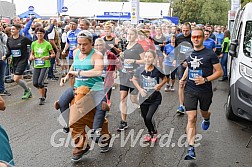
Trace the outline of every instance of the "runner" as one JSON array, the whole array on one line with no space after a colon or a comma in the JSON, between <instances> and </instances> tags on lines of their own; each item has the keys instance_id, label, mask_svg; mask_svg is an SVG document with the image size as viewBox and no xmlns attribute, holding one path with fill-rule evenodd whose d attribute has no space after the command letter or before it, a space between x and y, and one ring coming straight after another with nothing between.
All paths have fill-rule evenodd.
<instances>
[{"instance_id":1,"label":"runner","mask_svg":"<svg viewBox=\"0 0 252 167\"><path fill-rule=\"evenodd\" d=\"M229 49L230 43L230 31L228 30L227 29L224 33L224 40L222 46L222 53L219 57L221 58L221 65L224 72L224 74L221 80L219 81L224 81L228 80L227 71L227 61Z\"/></svg>"},{"instance_id":2,"label":"runner","mask_svg":"<svg viewBox=\"0 0 252 167\"><path fill-rule=\"evenodd\" d=\"M117 37L113 37L112 34L112 27L108 25L104 27L104 32L105 34L104 38L103 38L106 44L106 49L109 50L117 56L119 56L119 54L121 51L118 47L119 43L119 39Z\"/></svg>"},{"instance_id":3,"label":"runner","mask_svg":"<svg viewBox=\"0 0 252 167\"><path fill-rule=\"evenodd\" d=\"M134 72L134 71L139 65L144 63L144 51L141 45L136 42L137 37L137 30L133 28L130 28L127 33L127 37L128 43L126 50L122 52L121 56L123 63L123 67L124 69L119 73L120 81L120 103L121 119L122 119L119 126L118 131L122 131L128 128L127 121L126 123L127 113L127 102L128 92L130 92L130 98L132 103L138 104L137 97L138 92L136 88L134 86L131 80L133 76Z\"/></svg>"},{"instance_id":4,"label":"runner","mask_svg":"<svg viewBox=\"0 0 252 167\"><path fill-rule=\"evenodd\" d=\"M178 63L177 71L178 79L180 80L183 75L185 70L187 66L187 64L185 60L186 58L186 53L191 50L192 46L191 37L191 28L190 24L186 22L186 23L183 24L182 29L182 34L181 34L176 37L175 44L175 51L174 49L175 57L173 62L173 66L177 65ZM176 113L183 114L185 113L184 102L184 92L183 88L179 87L178 93L179 97L179 106Z\"/></svg>"},{"instance_id":5,"label":"runner","mask_svg":"<svg viewBox=\"0 0 252 167\"><path fill-rule=\"evenodd\" d=\"M172 91L176 90L174 88L174 87L176 71L177 64L174 65L173 63L174 59L174 51L176 35L174 33L170 38L171 42L169 44L165 45L163 53L165 58L164 63L164 71L167 78L167 84L165 88L165 92ZM171 86L170 83L170 77L171 79Z\"/></svg>"},{"instance_id":6,"label":"runner","mask_svg":"<svg viewBox=\"0 0 252 167\"><path fill-rule=\"evenodd\" d=\"M157 140L157 130L154 121L153 117L158 108L158 107L161 103L162 99L162 94L161 96L160 90L167 80L166 76L157 68L153 65L155 59L156 53L153 51L146 51L145 54L144 60L145 62L145 66L142 66L137 69L133 77L132 81L133 83L140 93L139 98L140 107L141 111L141 114L144 120L146 126L148 130L148 134L144 137L144 141L147 142L151 141L152 142L156 142ZM159 78L163 79L161 83L159 83Z\"/></svg>"},{"instance_id":7,"label":"runner","mask_svg":"<svg viewBox=\"0 0 252 167\"><path fill-rule=\"evenodd\" d=\"M121 68L121 63L119 59L120 58L117 58L115 54L110 51L106 49L106 45L105 41L101 38L97 38L94 45L94 48L103 54L104 65L104 69L102 75L102 76L104 80L104 89L106 94L107 102L107 103L110 107L111 103L110 99L112 92L112 87L114 83L114 79L117 77L116 70L119 68Z\"/></svg>"},{"instance_id":8,"label":"runner","mask_svg":"<svg viewBox=\"0 0 252 167\"><path fill-rule=\"evenodd\" d=\"M160 27L157 27L156 30L156 34L153 38L156 49L156 51L158 58L159 63L159 67L163 70L163 63L164 59L163 54L163 47L165 46L166 40L166 39L162 33L162 31Z\"/></svg>"},{"instance_id":9,"label":"runner","mask_svg":"<svg viewBox=\"0 0 252 167\"><path fill-rule=\"evenodd\" d=\"M31 97L32 97L31 89L28 86L26 82L26 81L23 80L23 75L28 63L29 54L27 50L27 45L31 45L31 40L25 37L20 35L19 33L21 29L21 25L17 24L15 24L11 27L11 31L12 37L8 38L7 43L8 53L7 51L6 58L4 55L3 59L9 58L11 54L13 58L12 61L13 61L14 73L14 78L13 78L16 83L24 89L24 94L22 97L22 99L27 99Z\"/></svg>"},{"instance_id":10,"label":"runner","mask_svg":"<svg viewBox=\"0 0 252 167\"><path fill-rule=\"evenodd\" d=\"M203 44L205 47L214 51L216 50L215 43L216 42L212 39L208 37L210 37L210 31L208 30L204 30L204 40Z\"/></svg>"},{"instance_id":11,"label":"runner","mask_svg":"<svg viewBox=\"0 0 252 167\"><path fill-rule=\"evenodd\" d=\"M220 65L219 60L215 53L211 50L204 47L203 42L204 33L202 29L196 27L192 32L191 36L194 48L194 50L191 54L187 59L188 66L183 76L180 81L180 87L185 87L185 98L184 102L187 114L188 120L186 129L187 133L187 140L189 143L189 147L186 157L185 155L185 160L189 160L196 159L194 144L196 132L197 111L198 103L199 101L200 111L203 118L202 125L202 130L207 130L210 125L210 117L211 113L209 112L209 108L212 102L213 93L211 81L212 81L222 76L223 72Z\"/></svg>"},{"instance_id":12,"label":"runner","mask_svg":"<svg viewBox=\"0 0 252 167\"><path fill-rule=\"evenodd\" d=\"M44 105L45 103L46 98L47 90L44 85L44 81L46 77L48 70L51 64L50 63L50 59L55 57L55 54L53 50L52 46L49 42L44 39L45 31L43 28L37 28L35 31L35 35L37 36L38 40L34 41L31 46L31 50L30 61L34 61L33 81L33 85L38 89L41 96L39 99L39 105Z\"/></svg>"}]
</instances>

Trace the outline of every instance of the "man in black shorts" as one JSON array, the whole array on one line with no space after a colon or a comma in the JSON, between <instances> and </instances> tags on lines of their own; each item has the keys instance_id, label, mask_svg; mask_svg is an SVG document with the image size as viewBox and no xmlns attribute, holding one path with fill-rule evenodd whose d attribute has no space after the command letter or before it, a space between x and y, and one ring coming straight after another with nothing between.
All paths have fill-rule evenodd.
<instances>
[{"instance_id":1,"label":"man in black shorts","mask_svg":"<svg viewBox=\"0 0 252 167\"><path fill-rule=\"evenodd\" d=\"M188 65L182 78L180 81L180 87L185 87L184 96L184 103L188 118L188 121L186 129L187 133L187 139L189 143L189 147L187 155L185 156L185 160L192 160L196 158L194 146L196 130L197 112L197 106L199 101L200 111L203 118L202 125L202 130L207 130L210 125L210 112L208 111L212 101L213 94L211 81L215 80L223 75L223 71L219 62L217 55L211 50L204 47L203 43L204 33L201 28L195 28L192 32L191 39L193 43L194 50L191 54L187 59L187 63Z\"/></svg>"}]
</instances>

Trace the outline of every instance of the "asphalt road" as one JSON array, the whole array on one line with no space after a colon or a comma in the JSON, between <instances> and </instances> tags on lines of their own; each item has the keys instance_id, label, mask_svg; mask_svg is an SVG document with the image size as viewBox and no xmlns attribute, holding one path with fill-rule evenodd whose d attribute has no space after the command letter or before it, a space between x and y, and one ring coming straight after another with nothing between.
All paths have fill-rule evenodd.
<instances>
[{"instance_id":1,"label":"asphalt road","mask_svg":"<svg viewBox=\"0 0 252 167\"><path fill-rule=\"evenodd\" d=\"M5 128L9 135L15 162L17 167L94 167L115 167L119 166L130 167L152 167L161 166L172 167L176 166L181 167L195 167L199 166L216 167L230 167L241 166L252 167L252 142L248 148L245 147L252 133L251 129L241 130L252 123L244 120L236 122L229 121L225 117L224 105L226 100L228 89L228 83L219 83L218 88L214 93L213 103L211 107L212 114L211 121L211 127L206 131L201 130L201 118L199 115L197 126L198 137L196 152L197 159L193 161L183 161L187 148L183 145L185 142L185 130L187 117L175 115L178 104L177 90L174 92L163 93L163 102L156 113L155 118L160 138L156 144L147 146L142 144L141 140L135 139L144 135L146 130L139 112L137 110L128 116L128 122L129 128L125 133L121 134L116 131L120 121L119 102L119 93L118 86L113 92L112 99L112 108L108 116L110 130L114 137L118 137L114 141L112 149L107 153L103 154L99 152L99 147L95 146L93 150L78 163L71 162L71 147L70 136L61 132L62 126L58 123L59 112L53 108L53 102L59 97L66 87L60 87L58 82L49 82L48 87L49 90L46 105L42 106L38 106L38 92L32 86L33 97L28 100L20 100L24 90L17 86L12 86L8 88L13 95L5 98L7 105L7 111L0 113L0 122ZM131 103L128 109L133 111L135 109ZM124 140L128 135L129 141ZM133 142L129 136L133 136Z\"/></svg>"}]
</instances>

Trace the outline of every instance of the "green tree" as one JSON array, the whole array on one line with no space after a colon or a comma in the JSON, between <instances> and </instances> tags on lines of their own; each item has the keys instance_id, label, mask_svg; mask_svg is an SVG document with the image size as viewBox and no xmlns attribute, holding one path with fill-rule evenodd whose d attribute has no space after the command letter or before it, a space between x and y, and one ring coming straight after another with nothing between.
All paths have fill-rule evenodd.
<instances>
[{"instance_id":1,"label":"green tree","mask_svg":"<svg viewBox=\"0 0 252 167\"><path fill-rule=\"evenodd\" d=\"M246 5L247 3L252 2L252 0L241 0L241 5L242 7Z\"/></svg>"}]
</instances>

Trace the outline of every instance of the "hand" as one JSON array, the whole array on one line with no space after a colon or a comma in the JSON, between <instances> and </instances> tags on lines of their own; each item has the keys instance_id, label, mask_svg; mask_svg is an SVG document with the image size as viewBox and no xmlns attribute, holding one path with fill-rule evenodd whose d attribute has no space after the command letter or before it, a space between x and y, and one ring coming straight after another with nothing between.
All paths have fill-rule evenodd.
<instances>
[{"instance_id":1,"label":"hand","mask_svg":"<svg viewBox=\"0 0 252 167\"><path fill-rule=\"evenodd\" d=\"M132 64L136 61L133 59L127 59L124 61L128 64Z\"/></svg>"},{"instance_id":2,"label":"hand","mask_svg":"<svg viewBox=\"0 0 252 167\"><path fill-rule=\"evenodd\" d=\"M205 82L204 78L202 76L198 76L194 78L195 84L198 85L204 84Z\"/></svg>"},{"instance_id":3,"label":"hand","mask_svg":"<svg viewBox=\"0 0 252 167\"><path fill-rule=\"evenodd\" d=\"M115 72L117 71L113 72L113 78L116 79L117 77L117 72Z\"/></svg>"},{"instance_id":4,"label":"hand","mask_svg":"<svg viewBox=\"0 0 252 167\"><path fill-rule=\"evenodd\" d=\"M124 52L120 52L120 57L123 58L124 58Z\"/></svg>"},{"instance_id":5,"label":"hand","mask_svg":"<svg viewBox=\"0 0 252 167\"><path fill-rule=\"evenodd\" d=\"M156 91L160 91L162 87L160 84L155 85L154 87Z\"/></svg>"},{"instance_id":6,"label":"hand","mask_svg":"<svg viewBox=\"0 0 252 167\"><path fill-rule=\"evenodd\" d=\"M6 56L2 56L2 59L3 61L6 60Z\"/></svg>"},{"instance_id":7,"label":"hand","mask_svg":"<svg viewBox=\"0 0 252 167\"><path fill-rule=\"evenodd\" d=\"M185 86L186 80L181 79L180 81L179 79L179 86L180 88L184 88Z\"/></svg>"},{"instance_id":8,"label":"hand","mask_svg":"<svg viewBox=\"0 0 252 167\"><path fill-rule=\"evenodd\" d=\"M176 65L176 60L174 60L172 64L173 67L177 66Z\"/></svg>"},{"instance_id":9,"label":"hand","mask_svg":"<svg viewBox=\"0 0 252 167\"><path fill-rule=\"evenodd\" d=\"M33 61L35 58L32 54L29 59L31 61Z\"/></svg>"},{"instance_id":10,"label":"hand","mask_svg":"<svg viewBox=\"0 0 252 167\"><path fill-rule=\"evenodd\" d=\"M68 75L67 75L63 78L61 78L60 85L61 86L65 86L63 85L67 82L68 78Z\"/></svg>"},{"instance_id":11,"label":"hand","mask_svg":"<svg viewBox=\"0 0 252 167\"><path fill-rule=\"evenodd\" d=\"M219 58L222 58L223 56L223 54L221 54L220 53Z\"/></svg>"},{"instance_id":12,"label":"hand","mask_svg":"<svg viewBox=\"0 0 252 167\"><path fill-rule=\"evenodd\" d=\"M146 97L147 95L147 91L143 89L139 90L139 91L142 97Z\"/></svg>"},{"instance_id":13,"label":"hand","mask_svg":"<svg viewBox=\"0 0 252 167\"><path fill-rule=\"evenodd\" d=\"M115 46L112 44L108 44L109 47L113 48Z\"/></svg>"}]
</instances>

